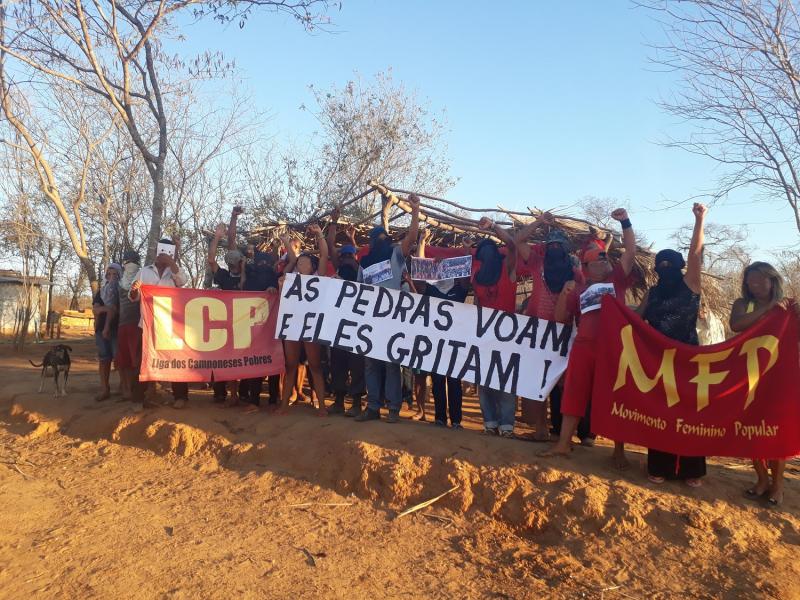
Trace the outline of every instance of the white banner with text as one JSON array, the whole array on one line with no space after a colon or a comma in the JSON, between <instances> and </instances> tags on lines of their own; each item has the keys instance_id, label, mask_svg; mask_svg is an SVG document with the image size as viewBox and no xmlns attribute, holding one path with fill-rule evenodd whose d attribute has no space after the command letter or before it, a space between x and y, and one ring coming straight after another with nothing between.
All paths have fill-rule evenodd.
<instances>
[{"instance_id":1,"label":"white banner with text","mask_svg":"<svg viewBox=\"0 0 800 600\"><path fill-rule=\"evenodd\" d=\"M371 358L398 364L425 372L440 374L535 400L544 400L565 370L573 336L572 327L523 315L333 278L292 274L287 274L282 289L276 333L278 339L311 342L331 346Z\"/></svg>"}]
</instances>

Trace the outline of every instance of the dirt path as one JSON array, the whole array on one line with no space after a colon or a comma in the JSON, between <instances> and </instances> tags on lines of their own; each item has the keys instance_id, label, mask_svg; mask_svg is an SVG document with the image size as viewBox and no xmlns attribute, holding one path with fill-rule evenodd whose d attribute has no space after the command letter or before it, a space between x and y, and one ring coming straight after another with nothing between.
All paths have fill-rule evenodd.
<instances>
[{"instance_id":1,"label":"dirt path","mask_svg":"<svg viewBox=\"0 0 800 600\"><path fill-rule=\"evenodd\" d=\"M316 419L307 407L296 407L285 418L212 407L208 392L193 391L189 407L181 412L166 407L136 416L124 402L95 403L96 380L90 343L77 342L70 395L65 399L37 393L38 373L26 361L45 353L40 345L21 358L0 349L0 518L0 597L265 598L718 598L800 598L800 489L797 464L790 465L786 504L776 512L741 498L752 474L741 460L712 461L706 486L696 491L679 485L652 486L642 475L642 454L634 454L635 468L622 475L610 467L608 448L578 449L572 459L546 460L534 457L541 445L482 437L471 431L454 432L412 422L356 424L343 418ZM396 512L454 487L459 488L428 509L396 520ZM347 506L290 506L301 503L351 504Z\"/></svg>"}]
</instances>

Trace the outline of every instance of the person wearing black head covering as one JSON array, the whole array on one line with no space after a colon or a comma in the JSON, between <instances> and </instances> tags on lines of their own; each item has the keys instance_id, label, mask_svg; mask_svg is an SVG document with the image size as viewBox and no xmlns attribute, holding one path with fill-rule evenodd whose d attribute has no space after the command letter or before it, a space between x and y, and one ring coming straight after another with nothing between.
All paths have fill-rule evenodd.
<instances>
[{"instance_id":1,"label":"person wearing black head covering","mask_svg":"<svg viewBox=\"0 0 800 600\"><path fill-rule=\"evenodd\" d=\"M704 233L703 229L706 207L696 203L693 208L695 223L688 258L688 267L684 275L683 269L687 264L680 253L673 250L662 250L656 255L655 270L658 276L658 283L649 289L639 311L645 321L667 337L686 344L698 345L696 322L700 304L702 255L704 242ZM687 457L650 449L648 453L648 477L652 483L661 483L666 479L684 480L690 486L697 487L706 473L705 457Z\"/></svg>"},{"instance_id":2,"label":"person wearing black head covering","mask_svg":"<svg viewBox=\"0 0 800 600\"><path fill-rule=\"evenodd\" d=\"M348 417L358 417L362 410L362 399L366 392L365 375L365 359L361 355L331 346L329 350L330 354L331 381L334 394L334 403L329 409L330 414L343 414ZM338 232L339 209L332 212L327 231L328 252L338 277L347 281L359 281L361 272L357 256L358 252L356 247L355 230L351 224L346 231L349 243L336 249L336 240ZM350 409L345 412L345 395L350 395L352 402Z\"/></svg>"},{"instance_id":3,"label":"person wearing black head covering","mask_svg":"<svg viewBox=\"0 0 800 600\"><path fill-rule=\"evenodd\" d=\"M251 262L245 264L245 279L242 286L245 291L258 291L277 292L278 282L278 277L274 267L277 257L272 253L260 251L254 248ZM263 387L264 377L242 379L239 384L239 396L242 401L261 407L261 395ZM280 398L280 375L269 375L268 380L269 396L268 405L277 405Z\"/></svg>"},{"instance_id":4,"label":"person wearing black head covering","mask_svg":"<svg viewBox=\"0 0 800 600\"><path fill-rule=\"evenodd\" d=\"M410 194L408 200L411 210L411 223L401 243L394 245L383 227L374 227L370 234L370 246L369 253L362 257L360 263L362 281L366 283L389 289L399 290L403 282L403 277L406 270L406 259L417 240L419 225L420 199L414 194ZM362 422L381 419L380 411L385 396L389 405L387 423L397 423L400 419L399 415L403 400L400 364L386 362L366 356L365 361L365 375L367 395L367 409L356 417L357 421Z\"/></svg>"},{"instance_id":5,"label":"person wearing black head covering","mask_svg":"<svg viewBox=\"0 0 800 600\"><path fill-rule=\"evenodd\" d=\"M485 238L478 243L476 250L476 259L481 263L479 268L475 274L475 280L479 285L488 286L492 286L496 285L501 276L504 265L504 256L501 254L495 241L489 238Z\"/></svg>"}]
</instances>

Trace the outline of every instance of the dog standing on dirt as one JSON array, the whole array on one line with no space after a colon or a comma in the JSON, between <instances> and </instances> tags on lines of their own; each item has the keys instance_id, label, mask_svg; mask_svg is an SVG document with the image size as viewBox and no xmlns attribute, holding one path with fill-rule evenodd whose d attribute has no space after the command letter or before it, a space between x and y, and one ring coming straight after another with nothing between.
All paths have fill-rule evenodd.
<instances>
[{"instance_id":1,"label":"dog standing on dirt","mask_svg":"<svg viewBox=\"0 0 800 600\"><path fill-rule=\"evenodd\" d=\"M48 373L49 368L52 372L55 383L55 389L54 396L66 396L68 391L66 389L71 363L69 352L73 350L69 345L58 344L46 353L41 364L37 364L29 360L34 367L42 367L41 380L38 392L42 394L45 378Z\"/></svg>"}]
</instances>

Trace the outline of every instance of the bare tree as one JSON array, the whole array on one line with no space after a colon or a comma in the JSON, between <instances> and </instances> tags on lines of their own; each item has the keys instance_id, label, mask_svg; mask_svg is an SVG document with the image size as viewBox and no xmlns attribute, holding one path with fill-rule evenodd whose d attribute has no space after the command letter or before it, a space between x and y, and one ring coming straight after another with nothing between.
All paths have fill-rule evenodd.
<instances>
[{"instance_id":1,"label":"bare tree","mask_svg":"<svg viewBox=\"0 0 800 600\"><path fill-rule=\"evenodd\" d=\"M665 40L653 46L655 62L683 76L679 89L661 104L668 112L697 126L687 139L670 140L668 144L712 159L727 167L712 197L719 198L738 188L755 185L770 199L783 198L792 209L796 226L800 230L800 81L800 56L797 45L800 34L800 19L792 0L641 0L639 4L651 10L663 25Z\"/></svg>"},{"instance_id":2,"label":"bare tree","mask_svg":"<svg viewBox=\"0 0 800 600\"><path fill-rule=\"evenodd\" d=\"M253 10L264 9L286 12L296 17L305 27L312 27L321 17L328 4L327 0L159 0L95 0L86 4L81 0L40 0L36 2L2 3L2 17L9 34L0 38L0 50L17 60L20 68L26 67L31 77L40 77L46 82L58 79L102 100L113 110L128 133L145 164L152 183L151 211L148 238L148 257L152 259L161 233L164 213L165 173L169 147L167 97L174 91L162 73L182 71L189 77L211 77L226 73L231 65L220 55L204 54L187 63L163 50L163 38L176 33L176 17L187 11L196 17L211 16L223 22L239 19L240 27ZM25 128L20 117L16 115L11 125Z\"/></svg>"},{"instance_id":3,"label":"bare tree","mask_svg":"<svg viewBox=\"0 0 800 600\"><path fill-rule=\"evenodd\" d=\"M266 152L257 157L243 157L244 168L251 183L250 195L258 209L270 218L292 222L303 221L326 206L335 205L363 190L370 179L387 182L394 186L441 195L455 183L450 175L443 120L419 100L416 93L393 81L390 74L379 74L371 81L366 82L358 78L325 91L310 86L315 102L313 107L300 106L315 118L320 127L305 147L290 148L279 154ZM356 219L375 213L379 198L373 194L354 207Z\"/></svg>"},{"instance_id":4,"label":"bare tree","mask_svg":"<svg viewBox=\"0 0 800 600\"><path fill-rule=\"evenodd\" d=\"M721 276L726 276L740 272L751 260L747 245L748 233L744 227L734 227L710 222L705 225L704 262L704 267L707 272ZM690 244L693 226L687 224L674 233L671 237L676 243L677 250L688 251Z\"/></svg>"}]
</instances>

